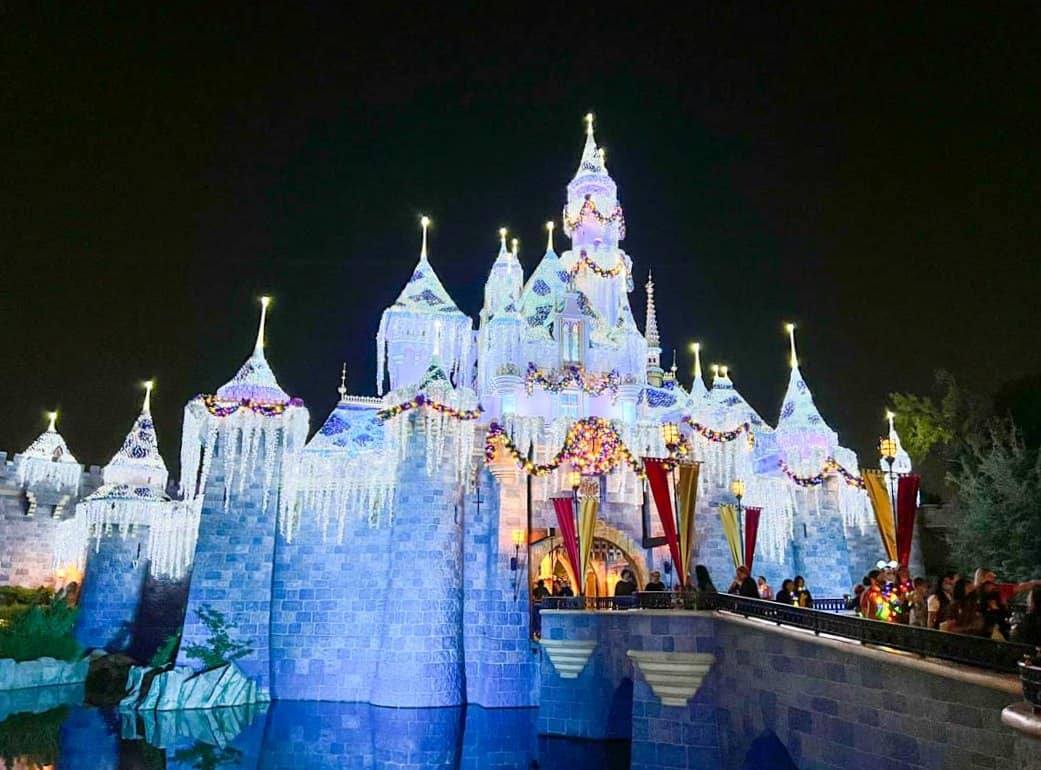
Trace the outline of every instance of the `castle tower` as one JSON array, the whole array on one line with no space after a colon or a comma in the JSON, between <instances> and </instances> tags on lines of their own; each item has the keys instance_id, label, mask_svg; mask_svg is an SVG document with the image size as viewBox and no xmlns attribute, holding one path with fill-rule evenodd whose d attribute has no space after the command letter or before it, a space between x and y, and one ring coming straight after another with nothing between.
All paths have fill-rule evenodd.
<instances>
[{"instance_id":1,"label":"castle tower","mask_svg":"<svg viewBox=\"0 0 1041 770\"><path fill-rule=\"evenodd\" d=\"M468 384L473 363L471 350L473 333L472 320L460 311L445 289L428 260L427 236L430 220L425 216L421 218L422 244L419 260L408 282L394 303L383 312L377 335L377 391L381 396L384 391L384 377L388 377L390 390L415 385L422 376L433 352L435 328L440 323L441 333L441 355L450 376L461 376Z\"/></svg>"},{"instance_id":2,"label":"castle tower","mask_svg":"<svg viewBox=\"0 0 1041 770\"><path fill-rule=\"evenodd\" d=\"M500 233L500 250L485 287L485 302L481 311L478 350L478 391L483 399L497 390L495 383L497 377L519 375L521 364L521 345L520 338L522 321L518 306L523 286L523 271L518 260L515 239L511 251L506 248L506 228L501 228ZM503 411L516 409L516 397L510 388L505 392L499 394L506 402Z\"/></svg>"},{"instance_id":3,"label":"castle tower","mask_svg":"<svg viewBox=\"0 0 1041 770\"><path fill-rule=\"evenodd\" d=\"M103 485L78 504L76 511L76 523L88 549L75 636L84 646L114 651L127 649L132 643L139 656L151 654L162 639L152 633L148 639L138 638L138 620L149 572L154 578L178 581L186 575L193 557L198 520L191 509L171 500L165 490L169 473L158 449L158 441L150 410L150 401L153 384L150 380L146 384L142 409L121 447L102 471ZM167 608L166 614L180 616L179 608Z\"/></svg>"},{"instance_id":4,"label":"castle tower","mask_svg":"<svg viewBox=\"0 0 1041 770\"><path fill-rule=\"evenodd\" d=\"M200 619L200 610L215 610L236 627L231 635L251 646L253 652L236 663L265 690L270 686L270 607L275 541L279 515L292 516L296 497L297 463L308 432L308 413L301 400L292 398L280 387L264 355L265 322L269 299L264 297L255 350L232 379L213 394L198 396L185 406L181 459L181 487L186 504L195 505L201 520L178 664L199 665L186 657L185 650L192 644L205 642L210 633Z\"/></svg>"},{"instance_id":5,"label":"castle tower","mask_svg":"<svg viewBox=\"0 0 1041 770\"><path fill-rule=\"evenodd\" d=\"M48 413L48 427L15 460L19 481L25 491L29 506L28 514L33 516L39 504L53 506L53 516L59 519L66 504L78 496L83 469L69 450L63 437L56 429L58 411Z\"/></svg>"},{"instance_id":6,"label":"castle tower","mask_svg":"<svg viewBox=\"0 0 1041 770\"><path fill-rule=\"evenodd\" d=\"M647 303L645 337L647 348L647 383L654 387L661 387L663 383L663 371L661 365L661 348L654 301L654 285L652 275L649 271L646 289Z\"/></svg>"}]
</instances>

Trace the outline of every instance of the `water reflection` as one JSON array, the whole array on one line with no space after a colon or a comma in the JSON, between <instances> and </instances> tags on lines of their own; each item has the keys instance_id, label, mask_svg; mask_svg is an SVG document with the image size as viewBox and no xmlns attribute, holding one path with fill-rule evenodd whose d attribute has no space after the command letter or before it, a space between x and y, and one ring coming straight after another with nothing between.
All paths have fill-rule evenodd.
<instances>
[{"instance_id":1,"label":"water reflection","mask_svg":"<svg viewBox=\"0 0 1041 770\"><path fill-rule=\"evenodd\" d=\"M76 696L75 691L59 695L39 690L35 696L48 707L0 715L0 768L56 767L60 770L112 770L127 768L146 770L265 770L277 768L391 768L402 770L513 768L521 770L621 770L629 767L629 745L537 737L534 709L485 710L477 707L436 709L390 709L357 704L279 701L269 706L142 714L131 714L67 704Z\"/></svg>"}]
</instances>

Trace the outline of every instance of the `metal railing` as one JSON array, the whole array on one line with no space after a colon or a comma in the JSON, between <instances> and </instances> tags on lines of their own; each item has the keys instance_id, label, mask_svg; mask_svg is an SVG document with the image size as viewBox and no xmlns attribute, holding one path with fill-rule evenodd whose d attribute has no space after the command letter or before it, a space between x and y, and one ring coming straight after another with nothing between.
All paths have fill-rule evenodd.
<instances>
[{"instance_id":1,"label":"metal railing","mask_svg":"<svg viewBox=\"0 0 1041 770\"><path fill-rule=\"evenodd\" d=\"M771 601L717 593L700 593L693 597L659 592L645 592L629 597L546 597L535 610L572 610L691 609L721 611L811 631L816 635L825 634L868 644L1006 673L1016 673L1019 660L1036 650L1027 645L996 641L989 638L966 635L867 619L850 614L840 614L834 609L807 609Z\"/></svg>"}]
</instances>

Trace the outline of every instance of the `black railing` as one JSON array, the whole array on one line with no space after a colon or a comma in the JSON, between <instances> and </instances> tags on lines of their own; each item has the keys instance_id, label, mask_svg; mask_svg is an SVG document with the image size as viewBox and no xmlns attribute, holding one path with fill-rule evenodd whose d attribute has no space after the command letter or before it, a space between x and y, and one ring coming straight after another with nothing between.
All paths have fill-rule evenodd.
<instances>
[{"instance_id":1,"label":"black railing","mask_svg":"<svg viewBox=\"0 0 1041 770\"><path fill-rule=\"evenodd\" d=\"M539 610L586 610L681 609L716 610L758 619L855 641L1002 672L1013 673L1017 671L1017 664L1025 655L1035 653L1030 646L900 624L865 619L851 614L840 614L830 603L845 602L841 599L815 600L815 609L802 608L776 602L717 593L685 595L656 592L645 592L627 597L547 597L535 606L536 624ZM817 600L830 602L826 610L817 606Z\"/></svg>"},{"instance_id":2,"label":"black railing","mask_svg":"<svg viewBox=\"0 0 1041 770\"><path fill-rule=\"evenodd\" d=\"M826 634L916 654L1010 673L1017 671L1017 663L1034 650L1030 646L996 641L988 638L946 632L925 628L885 622L785 605L778 603L723 594L711 594L699 596L699 609L714 609L809 630L816 634Z\"/></svg>"},{"instance_id":3,"label":"black railing","mask_svg":"<svg viewBox=\"0 0 1041 770\"><path fill-rule=\"evenodd\" d=\"M844 612L849 611L846 598L839 597L839 598L818 598L812 599L813 609L820 611L831 612Z\"/></svg>"}]
</instances>

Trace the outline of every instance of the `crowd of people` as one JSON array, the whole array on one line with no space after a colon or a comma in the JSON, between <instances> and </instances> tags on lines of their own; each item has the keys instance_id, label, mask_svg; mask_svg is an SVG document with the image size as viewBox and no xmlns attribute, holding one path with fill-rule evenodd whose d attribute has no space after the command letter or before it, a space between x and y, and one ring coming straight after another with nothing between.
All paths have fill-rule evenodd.
<instances>
[{"instance_id":1,"label":"crowd of people","mask_svg":"<svg viewBox=\"0 0 1041 770\"><path fill-rule=\"evenodd\" d=\"M970 581L955 571L947 571L939 577L931 591L927 580L922 577L912 578L908 567L886 562L868 573L849 598L847 607L865 618L1034 645L1041 645L1041 580L1018 583L998 583L994 572L978 568ZM1009 606L1010 598L1024 591L1029 591L1026 614L1014 627Z\"/></svg>"}]
</instances>

